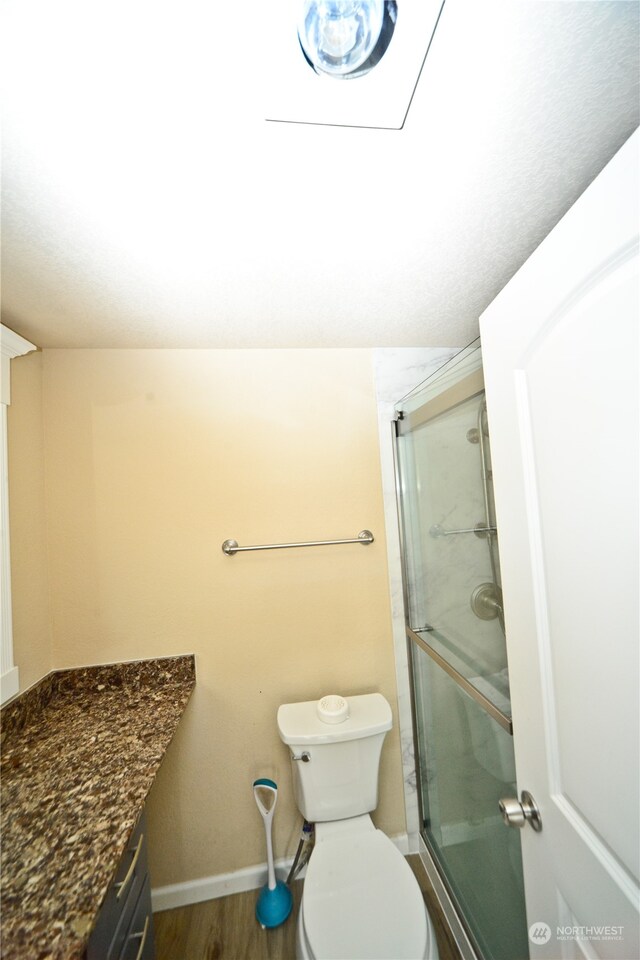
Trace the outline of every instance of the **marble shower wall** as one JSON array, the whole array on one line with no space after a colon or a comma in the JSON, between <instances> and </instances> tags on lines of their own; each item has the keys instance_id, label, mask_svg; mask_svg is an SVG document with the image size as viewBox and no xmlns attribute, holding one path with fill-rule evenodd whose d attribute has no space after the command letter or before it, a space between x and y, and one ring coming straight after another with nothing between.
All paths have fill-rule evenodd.
<instances>
[{"instance_id":1,"label":"marble shower wall","mask_svg":"<svg viewBox=\"0 0 640 960\"><path fill-rule=\"evenodd\" d=\"M420 428L413 434L412 457L419 494L412 503L411 546L413 575L410 585L410 624L417 629L428 623L443 635L476 666L464 671L472 676L494 676L506 668L506 650L504 636L498 620L481 620L473 613L470 602L473 590L483 583L492 582L491 554L487 540L470 533L437 535L437 531L468 530L476 525L486 523L479 443L468 442L467 434L477 426L481 399L473 397ZM490 504L493 496L489 480ZM487 439L486 448L488 458L490 446ZM500 564L495 547L494 558Z\"/></svg>"}]
</instances>

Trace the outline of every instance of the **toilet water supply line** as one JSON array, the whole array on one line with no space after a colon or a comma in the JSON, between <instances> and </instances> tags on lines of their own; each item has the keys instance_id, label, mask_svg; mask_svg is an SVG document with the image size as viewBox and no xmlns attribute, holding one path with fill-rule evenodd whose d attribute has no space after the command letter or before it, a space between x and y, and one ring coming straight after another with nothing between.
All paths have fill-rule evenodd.
<instances>
[{"instance_id":1,"label":"toilet water supply line","mask_svg":"<svg viewBox=\"0 0 640 960\"><path fill-rule=\"evenodd\" d=\"M313 848L314 834L314 825L304 820L302 826L300 838L297 850L289 873L286 882L288 887L298 875L309 860ZM301 857L303 849L305 847L303 856Z\"/></svg>"}]
</instances>

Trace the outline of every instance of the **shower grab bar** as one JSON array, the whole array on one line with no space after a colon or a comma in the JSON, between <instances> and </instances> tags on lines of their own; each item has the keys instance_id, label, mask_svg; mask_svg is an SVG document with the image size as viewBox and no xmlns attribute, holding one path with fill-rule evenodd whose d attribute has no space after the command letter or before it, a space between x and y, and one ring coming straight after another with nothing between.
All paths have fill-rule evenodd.
<instances>
[{"instance_id":1,"label":"shower grab bar","mask_svg":"<svg viewBox=\"0 0 640 960\"><path fill-rule=\"evenodd\" d=\"M512 718L499 709L489 698L485 696L462 674L415 631L407 626L407 636L446 672L453 681L467 693L470 697L511 735L513 735L513 729Z\"/></svg>"},{"instance_id":2,"label":"shower grab bar","mask_svg":"<svg viewBox=\"0 0 640 960\"><path fill-rule=\"evenodd\" d=\"M237 541L232 539L225 540L222 545L222 550L226 555L231 556L238 552L287 548L318 546L341 544L359 543L363 545L367 545L374 542L374 537L371 531L362 529L356 538L315 541L298 542L294 543L281 543L262 545L239 546Z\"/></svg>"},{"instance_id":3,"label":"shower grab bar","mask_svg":"<svg viewBox=\"0 0 640 960\"><path fill-rule=\"evenodd\" d=\"M444 536L472 533L478 534L480 533L497 532L497 526L489 526L477 525L471 528L466 528L450 530L446 530L438 524L434 524L429 531L429 535L433 538L438 538Z\"/></svg>"}]
</instances>

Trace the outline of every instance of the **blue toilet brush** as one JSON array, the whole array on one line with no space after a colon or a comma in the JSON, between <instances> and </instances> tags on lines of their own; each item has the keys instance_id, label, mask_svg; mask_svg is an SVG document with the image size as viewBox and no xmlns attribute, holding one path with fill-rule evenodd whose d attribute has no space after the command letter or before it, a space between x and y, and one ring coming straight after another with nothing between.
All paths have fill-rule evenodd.
<instances>
[{"instance_id":1,"label":"blue toilet brush","mask_svg":"<svg viewBox=\"0 0 640 960\"><path fill-rule=\"evenodd\" d=\"M290 914L292 907L292 894L287 885L281 881L276 881L274 866L271 830L272 822L277 800L277 784L270 779L262 778L255 781L253 785L254 797L265 826L267 853L268 875L268 883L261 889L256 906L256 918L263 928L271 928L276 927L284 922Z\"/></svg>"}]
</instances>

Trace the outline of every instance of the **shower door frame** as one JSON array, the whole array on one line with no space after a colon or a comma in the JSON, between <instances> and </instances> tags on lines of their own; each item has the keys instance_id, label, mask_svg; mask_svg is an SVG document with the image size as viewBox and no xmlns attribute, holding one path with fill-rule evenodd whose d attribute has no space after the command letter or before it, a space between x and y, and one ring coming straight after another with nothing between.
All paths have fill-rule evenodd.
<instances>
[{"instance_id":1,"label":"shower door frame","mask_svg":"<svg viewBox=\"0 0 640 960\"><path fill-rule=\"evenodd\" d=\"M392 421L394 446L394 465L396 476L397 504L402 505L399 459L396 454L398 439L409 434L414 430L440 415L453 409L458 405L479 396L485 392L483 372L481 368L475 370L427 401L411 413ZM409 611L410 607L407 584L406 553L402 507L399 505L399 524L402 568L405 627L408 640L414 642L427 654L474 700L511 735L513 735L512 717L504 713L475 687L428 643L419 633L428 632L411 628L409 621Z\"/></svg>"},{"instance_id":2,"label":"shower door frame","mask_svg":"<svg viewBox=\"0 0 640 960\"><path fill-rule=\"evenodd\" d=\"M415 648L422 650L439 666L496 721L513 737L512 718L503 713L435 650L410 626L409 618L410 604L408 587L407 548L404 523L405 517L398 440L437 416L476 396L480 396L485 391L483 371L481 366L450 385L409 414L400 415L391 421L391 426L402 578L405 630L410 681L409 686L414 749L415 782L418 801L420 856L450 930L463 960L479 960L479 955L474 945L473 936L456 904L447 879L432 853L425 838L423 795L418 752L418 731L415 690L413 681ZM439 370L432 377L437 378Z\"/></svg>"}]
</instances>

